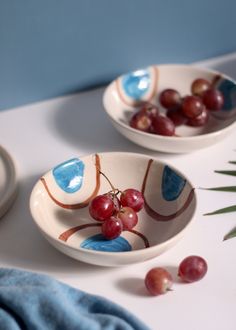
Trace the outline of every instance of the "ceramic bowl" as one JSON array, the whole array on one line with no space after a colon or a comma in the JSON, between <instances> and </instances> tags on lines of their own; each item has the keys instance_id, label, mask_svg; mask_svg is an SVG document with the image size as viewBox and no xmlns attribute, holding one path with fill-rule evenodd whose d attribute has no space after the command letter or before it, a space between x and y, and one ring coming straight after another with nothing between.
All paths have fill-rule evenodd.
<instances>
[{"instance_id":1,"label":"ceramic bowl","mask_svg":"<svg viewBox=\"0 0 236 330\"><path fill-rule=\"evenodd\" d=\"M3 217L13 204L15 200L17 194L18 186L17 172L15 162L11 155L10 155L6 149L1 146L0 147L0 218Z\"/></svg>"},{"instance_id":2,"label":"ceramic bowl","mask_svg":"<svg viewBox=\"0 0 236 330\"><path fill-rule=\"evenodd\" d=\"M156 257L174 245L184 234L186 229L192 221L196 207L196 197L194 189L191 183L182 173L168 165L159 161L140 154L110 152L90 155L85 157L71 159L55 167L40 178L32 190L30 201L30 209L34 220L40 231L54 247L73 258L88 263L105 266L122 266L140 262ZM145 207L138 214L139 220L133 231L122 231L121 237L111 240L105 240L101 233L101 223L92 219L88 211L88 203L94 196L105 193L111 190L109 182L100 172L104 173L116 188L122 191L128 188L134 188L142 191L145 197Z\"/></svg>"},{"instance_id":3,"label":"ceramic bowl","mask_svg":"<svg viewBox=\"0 0 236 330\"><path fill-rule=\"evenodd\" d=\"M103 100L104 107L107 114L115 128L128 139L141 146L150 149L163 152L174 153L185 153L194 151L212 145L221 140L233 131L236 127L236 83L228 77L220 73L190 65L176 65L155 65L120 76L109 85L105 90ZM215 88L219 89L224 95L224 108L220 111L211 112L210 119L206 125L201 127L191 127L184 124L176 128L176 136L164 136L143 132L130 127L128 123L131 117L141 102L150 102L159 106L161 112L166 112L160 105L158 100L161 92L167 88L172 88L178 90L182 96L189 95L192 82L198 78L203 78L209 80Z\"/></svg>"}]
</instances>

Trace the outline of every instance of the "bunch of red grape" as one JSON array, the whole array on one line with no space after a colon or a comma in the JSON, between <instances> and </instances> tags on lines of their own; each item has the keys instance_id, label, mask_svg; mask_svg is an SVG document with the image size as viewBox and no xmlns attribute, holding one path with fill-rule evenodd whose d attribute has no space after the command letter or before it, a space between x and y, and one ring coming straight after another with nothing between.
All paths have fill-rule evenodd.
<instances>
[{"instance_id":1,"label":"bunch of red grape","mask_svg":"<svg viewBox=\"0 0 236 330\"><path fill-rule=\"evenodd\" d=\"M212 87L210 82L202 78L198 78L193 81L191 85L191 95L187 95L182 97L178 91L174 89L166 89L162 91L159 97L159 104L165 109L165 113L160 113L158 106L148 103L143 103L136 113L131 118L129 125L133 128L137 129L141 131L160 135L171 136L175 135L175 127L183 124L195 127L204 126L207 122L209 118L209 112L214 111L218 111L223 108L224 100L224 96L220 91Z\"/></svg>"},{"instance_id":2,"label":"bunch of red grape","mask_svg":"<svg viewBox=\"0 0 236 330\"><path fill-rule=\"evenodd\" d=\"M109 240L117 238L124 230L130 230L134 228L138 222L138 217L137 213L142 209L144 204L144 200L143 196L141 192L135 189L130 188L122 191L115 189L105 194L96 196L90 203L89 208L89 212L92 218L98 221L102 222L101 231L104 237Z\"/></svg>"}]
</instances>

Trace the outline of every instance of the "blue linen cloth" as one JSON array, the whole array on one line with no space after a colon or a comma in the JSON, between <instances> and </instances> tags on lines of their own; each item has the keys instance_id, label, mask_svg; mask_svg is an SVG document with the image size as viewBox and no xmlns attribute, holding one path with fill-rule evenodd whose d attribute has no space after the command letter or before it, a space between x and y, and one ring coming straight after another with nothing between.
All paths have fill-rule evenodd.
<instances>
[{"instance_id":1,"label":"blue linen cloth","mask_svg":"<svg viewBox=\"0 0 236 330\"><path fill-rule=\"evenodd\" d=\"M148 327L137 318L125 309L109 300L105 298L87 293L58 281L49 276L17 269L0 268L0 330L17 330L21 329L38 330L135 330L148 330Z\"/></svg>"}]
</instances>

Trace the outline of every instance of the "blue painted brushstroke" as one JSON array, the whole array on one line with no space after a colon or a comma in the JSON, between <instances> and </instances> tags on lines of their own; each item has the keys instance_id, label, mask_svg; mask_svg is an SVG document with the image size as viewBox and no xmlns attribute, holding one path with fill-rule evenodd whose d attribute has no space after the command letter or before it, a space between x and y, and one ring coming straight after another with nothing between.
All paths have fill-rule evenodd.
<instances>
[{"instance_id":1,"label":"blue painted brushstroke","mask_svg":"<svg viewBox=\"0 0 236 330\"><path fill-rule=\"evenodd\" d=\"M80 246L83 248L91 250L101 251L112 252L121 252L130 251L133 249L132 248L128 241L122 237L119 237L115 239L111 240L106 240L102 234L97 234L95 235L90 237L83 241Z\"/></svg>"},{"instance_id":2,"label":"blue painted brushstroke","mask_svg":"<svg viewBox=\"0 0 236 330\"><path fill-rule=\"evenodd\" d=\"M151 80L149 72L146 70L137 70L122 77L122 86L126 94L133 99L138 100L142 98L148 90L149 89Z\"/></svg>"},{"instance_id":3,"label":"blue painted brushstroke","mask_svg":"<svg viewBox=\"0 0 236 330\"><path fill-rule=\"evenodd\" d=\"M165 166L163 173L162 182L162 194L164 199L168 201L172 201L177 199L181 193L186 183L186 180L184 179L168 166Z\"/></svg>"},{"instance_id":4,"label":"blue painted brushstroke","mask_svg":"<svg viewBox=\"0 0 236 330\"><path fill-rule=\"evenodd\" d=\"M235 83L231 81L226 79L223 79L219 81L216 87L219 90L223 93L224 97L224 102L223 109L220 111L225 111L229 112L234 109L236 108L236 85Z\"/></svg>"},{"instance_id":5,"label":"blue painted brushstroke","mask_svg":"<svg viewBox=\"0 0 236 330\"><path fill-rule=\"evenodd\" d=\"M52 172L55 180L59 187L64 191L68 193L73 193L77 191L81 188L83 182L84 170L84 163L80 160L78 158L74 158L74 159L69 160L55 167Z\"/></svg>"}]
</instances>

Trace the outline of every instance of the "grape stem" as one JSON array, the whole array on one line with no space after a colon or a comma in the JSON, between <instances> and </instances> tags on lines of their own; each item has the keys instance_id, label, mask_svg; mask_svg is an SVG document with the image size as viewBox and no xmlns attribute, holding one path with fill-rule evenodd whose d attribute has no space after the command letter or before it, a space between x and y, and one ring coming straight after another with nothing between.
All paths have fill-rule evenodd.
<instances>
[{"instance_id":1,"label":"grape stem","mask_svg":"<svg viewBox=\"0 0 236 330\"><path fill-rule=\"evenodd\" d=\"M99 170L99 172L108 182L111 187L114 194L117 194L121 191L119 189L115 188L111 182L108 178L103 172Z\"/></svg>"}]
</instances>

